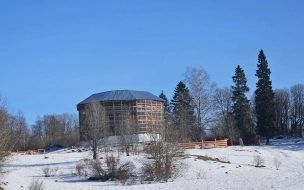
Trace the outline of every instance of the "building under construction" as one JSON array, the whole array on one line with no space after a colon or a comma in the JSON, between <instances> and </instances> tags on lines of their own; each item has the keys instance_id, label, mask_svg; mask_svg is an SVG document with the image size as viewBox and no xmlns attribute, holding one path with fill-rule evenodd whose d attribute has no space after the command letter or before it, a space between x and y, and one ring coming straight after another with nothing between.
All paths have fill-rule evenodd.
<instances>
[{"instance_id":1,"label":"building under construction","mask_svg":"<svg viewBox=\"0 0 304 190\"><path fill-rule=\"evenodd\" d=\"M82 136L81 131L86 130L87 123L85 122L90 113L86 111L86 106L94 102L100 104L103 109L105 113L105 118L108 128L109 133L108 136L116 136L121 134L119 128L123 126L124 120L132 118L133 124L136 129L137 134L153 133L157 133L164 120L164 112L163 108L164 100L148 92L144 91L120 90L114 90L112 91L103 92L92 95L78 104L77 105L77 109L79 112L80 134L80 138L83 139Z\"/></svg>"}]
</instances>

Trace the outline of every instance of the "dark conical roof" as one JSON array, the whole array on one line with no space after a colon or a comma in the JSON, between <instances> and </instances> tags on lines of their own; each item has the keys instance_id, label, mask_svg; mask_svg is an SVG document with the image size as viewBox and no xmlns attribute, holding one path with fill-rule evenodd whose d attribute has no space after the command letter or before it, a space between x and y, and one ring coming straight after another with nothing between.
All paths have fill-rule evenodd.
<instances>
[{"instance_id":1,"label":"dark conical roof","mask_svg":"<svg viewBox=\"0 0 304 190\"><path fill-rule=\"evenodd\" d=\"M108 91L94 94L87 98L78 104L85 104L90 102L101 101L105 101L124 100L149 100L164 101L163 99L150 93L151 92L143 91L123 90L111 90L113 91Z\"/></svg>"}]
</instances>

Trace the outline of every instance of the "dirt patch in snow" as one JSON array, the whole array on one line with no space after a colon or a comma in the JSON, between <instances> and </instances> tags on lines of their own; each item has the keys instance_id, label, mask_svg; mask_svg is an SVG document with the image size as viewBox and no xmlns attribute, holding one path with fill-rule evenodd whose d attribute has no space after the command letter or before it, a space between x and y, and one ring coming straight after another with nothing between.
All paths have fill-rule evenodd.
<instances>
[{"instance_id":1,"label":"dirt patch in snow","mask_svg":"<svg viewBox=\"0 0 304 190\"><path fill-rule=\"evenodd\" d=\"M196 159L207 161L211 161L223 163L230 164L230 161L227 161L221 160L218 158L213 158L208 156L194 155L190 155L193 156L198 157Z\"/></svg>"}]
</instances>

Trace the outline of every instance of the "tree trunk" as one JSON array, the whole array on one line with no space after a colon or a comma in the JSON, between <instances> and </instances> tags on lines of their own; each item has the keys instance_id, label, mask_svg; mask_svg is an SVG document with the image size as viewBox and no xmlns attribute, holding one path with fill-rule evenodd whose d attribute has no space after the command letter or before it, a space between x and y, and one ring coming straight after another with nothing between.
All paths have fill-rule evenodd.
<instances>
[{"instance_id":1,"label":"tree trunk","mask_svg":"<svg viewBox=\"0 0 304 190\"><path fill-rule=\"evenodd\" d=\"M93 150L93 158L94 160L97 159L97 151L95 150Z\"/></svg>"},{"instance_id":2,"label":"tree trunk","mask_svg":"<svg viewBox=\"0 0 304 190\"><path fill-rule=\"evenodd\" d=\"M269 137L267 137L266 144L267 145L269 145Z\"/></svg>"},{"instance_id":3,"label":"tree trunk","mask_svg":"<svg viewBox=\"0 0 304 190\"><path fill-rule=\"evenodd\" d=\"M126 144L126 156L129 156L129 149L130 149L128 144L127 146Z\"/></svg>"}]
</instances>

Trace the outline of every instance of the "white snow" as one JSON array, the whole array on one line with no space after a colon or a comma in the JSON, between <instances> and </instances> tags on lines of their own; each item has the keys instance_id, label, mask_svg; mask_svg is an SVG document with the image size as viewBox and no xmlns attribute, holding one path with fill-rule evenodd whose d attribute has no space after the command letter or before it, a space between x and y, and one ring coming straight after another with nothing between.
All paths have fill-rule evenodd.
<instances>
[{"instance_id":1,"label":"white snow","mask_svg":"<svg viewBox=\"0 0 304 190\"><path fill-rule=\"evenodd\" d=\"M89 152L71 152L71 150L59 151L46 154L49 158L45 160L45 155L27 155L11 156L8 165L4 168L9 171L0 181L8 183L1 186L6 190L27 189L31 182L35 179L42 181L46 190L66 190L70 189L74 190L99 189L130 189L135 190L158 189L184 189L188 190L209 189L275 189L279 190L294 189L304 189L304 139L281 139L279 140L270 140L273 145L267 146L246 146L242 147L236 146L230 146L226 148L200 149L187 150L188 157L183 160L189 167L183 177L179 178L172 182L164 183L159 183L155 182L142 184L138 181L135 185L123 185L110 181L105 182L95 181L89 181L83 177L73 176L72 173L75 172L75 165L79 160L92 157ZM138 167L136 172L140 172L140 161L145 158L143 154L141 155L132 155L128 157L120 155L121 162L132 160ZM44 177L41 169L45 167L55 168L58 167L57 175L53 177ZM211 161L203 161L192 155L199 155L211 157L231 162L231 164L222 163ZM254 155L259 155L265 160L264 167L254 167ZM274 158L278 158L282 163L278 171L274 164Z\"/></svg>"}]
</instances>

